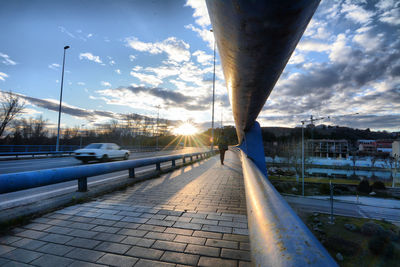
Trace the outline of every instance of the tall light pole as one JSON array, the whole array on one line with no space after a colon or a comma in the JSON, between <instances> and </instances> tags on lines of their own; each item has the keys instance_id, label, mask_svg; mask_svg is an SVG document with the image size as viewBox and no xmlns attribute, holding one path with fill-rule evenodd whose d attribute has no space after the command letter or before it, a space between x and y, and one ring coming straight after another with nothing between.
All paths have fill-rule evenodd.
<instances>
[{"instance_id":1,"label":"tall light pole","mask_svg":"<svg viewBox=\"0 0 400 267\"><path fill-rule=\"evenodd\" d=\"M80 148L82 148L82 129L85 125L86 124L81 124L80 137Z\"/></svg>"},{"instance_id":2,"label":"tall light pole","mask_svg":"<svg viewBox=\"0 0 400 267\"><path fill-rule=\"evenodd\" d=\"M223 130L223 102L222 101L220 102L221 106L221 130Z\"/></svg>"},{"instance_id":3,"label":"tall light pole","mask_svg":"<svg viewBox=\"0 0 400 267\"><path fill-rule=\"evenodd\" d=\"M213 150L214 144L214 112L215 94L215 67L216 49L216 42L214 37L214 48L213 55L214 53L213 62L213 91L212 108L212 121L211 138L211 150ZM210 31L211 32L213 32L212 28Z\"/></svg>"},{"instance_id":4,"label":"tall light pole","mask_svg":"<svg viewBox=\"0 0 400 267\"><path fill-rule=\"evenodd\" d=\"M61 86L60 97L59 110L58 123L57 134L56 151L59 151L59 144L60 126L61 114L62 106L62 102L63 84L64 74L65 58L66 50L71 47L69 46L65 46L64 49L63 60L62 73Z\"/></svg>"},{"instance_id":5,"label":"tall light pole","mask_svg":"<svg viewBox=\"0 0 400 267\"><path fill-rule=\"evenodd\" d=\"M156 131L156 151L158 151L159 139L159 113L160 105L158 105L157 108L158 112L157 110L157 116Z\"/></svg>"},{"instance_id":6,"label":"tall light pole","mask_svg":"<svg viewBox=\"0 0 400 267\"><path fill-rule=\"evenodd\" d=\"M305 121L301 121L302 125L302 194L304 197L304 125Z\"/></svg>"}]
</instances>

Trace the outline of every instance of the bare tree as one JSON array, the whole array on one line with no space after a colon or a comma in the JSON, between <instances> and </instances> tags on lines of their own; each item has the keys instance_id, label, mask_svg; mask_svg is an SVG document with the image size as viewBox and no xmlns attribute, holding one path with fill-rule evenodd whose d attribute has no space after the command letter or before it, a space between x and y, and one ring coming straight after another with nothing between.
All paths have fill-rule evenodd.
<instances>
[{"instance_id":1,"label":"bare tree","mask_svg":"<svg viewBox=\"0 0 400 267\"><path fill-rule=\"evenodd\" d=\"M18 96L9 91L10 92L1 92L1 98L0 123L1 121L0 128L0 137L1 137L7 125L16 117L20 114L21 114L24 108L24 104Z\"/></svg>"}]
</instances>

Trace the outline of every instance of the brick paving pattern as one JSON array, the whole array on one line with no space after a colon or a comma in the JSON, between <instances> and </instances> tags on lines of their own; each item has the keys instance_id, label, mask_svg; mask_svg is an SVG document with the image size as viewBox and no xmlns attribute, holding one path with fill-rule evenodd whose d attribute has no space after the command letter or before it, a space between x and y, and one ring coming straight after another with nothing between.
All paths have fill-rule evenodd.
<instances>
[{"instance_id":1,"label":"brick paving pattern","mask_svg":"<svg viewBox=\"0 0 400 267\"><path fill-rule=\"evenodd\" d=\"M62 209L33 220L30 224L12 229L8 235L0 237L0 266L175 266L250 266L250 258L244 187L240 161L234 153L227 152L224 166L220 166L218 156L194 164L164 175L160 178L144 181L124 190L105 195L94 201Z\"/></svg>"}]
</instances>

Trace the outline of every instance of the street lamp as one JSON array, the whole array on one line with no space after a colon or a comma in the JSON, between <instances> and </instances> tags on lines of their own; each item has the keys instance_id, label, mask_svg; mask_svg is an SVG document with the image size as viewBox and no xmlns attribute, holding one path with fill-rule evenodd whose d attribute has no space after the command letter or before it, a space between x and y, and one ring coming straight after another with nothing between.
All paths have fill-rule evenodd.
<instances>
[{"instance_id":1,"label":"street lamp","mask_svg":"<svg viewBox=\"0 0 400 267\"><path fill-rule=\"evenodd\" d=\"M61 112L62 106L62 102L63 84L64 74L65 58L66 50L70 48L70 46L65 46L64 48L63 61L62 74L61 85L60 96L59 111L58 122L57 135L56 150L58 153L59 149L59 144L60 126Z\"/></svg>"},{"instance_id":2,"label":"street lamp","mask_svg":"<svg viewBox=\"0 0 400 267\"><path fill-rule=\"evenodd\" d=\"M82 128L83 127L86 125L84 124L81 125L80 136L80 148L82 148L82 131L83 133Z\"/></svg>"},{"instance_id":3,"label":"street lamp","mask_svg":"<svg viewBox=\"0 0 400 267\"><path fill-rule=\"evenodd\" d=\"M216 42L214 37L214 48L213 55L214 53L213 62L213 92L212 109L212 121L211 138L211 150L213 150L214 144L214 111L215 93L215 67L216 49ZM212 28L210 31L211 32L213 32Z\"/></svg>"}]
</instances>

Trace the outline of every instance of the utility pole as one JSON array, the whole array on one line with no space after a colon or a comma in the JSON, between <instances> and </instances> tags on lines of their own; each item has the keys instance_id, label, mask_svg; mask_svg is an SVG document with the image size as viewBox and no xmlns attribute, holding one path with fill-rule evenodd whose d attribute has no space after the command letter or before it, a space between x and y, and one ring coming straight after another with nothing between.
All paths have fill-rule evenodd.
<instances>
[{"instance_id":1,"label":"utility pole","mask_svg":"<svg viewBox=\"0 0 400 267\"><path fill-rule=\"evenodd\" d=\"M220 102L221 106L221 131L223 128L223 102L222 101Z\"/></svg>"},{"instance_id":2,"label":"utility pole","mask_svg":"<svg viewBox=\"0 0 400 267\"><path fill-rule=\"evenodd\" d=\"M216 49L216 42L214 37L214 48L213 55L214 53L213 62L213 90L212 107L212 121L211 138L211 151L213 151L214 143L214 112L215 94L215 67ZM213 32L212 28L210 31Z\"/></svg>"},{"instance_id":3,"label":"utility pole","mask_svg":"<svg viewBox=\"0 0 400 267\"><path fill-rule=\"evenodd\" d=\"M160 105L158 105L157 108L157 120L156 124L157 122L156 127L156 151L158 151L159 141L159 115Z\"/></svg>"},{"instance_id":4,"label":"utility pole","mask_svg":"<svg viewBox=\"0 0 400 267\"><path fill-rule=\"evenodd\" d=\"M60 129L60 125L62 106L62 102L63 86L64 74L65 58L66 50L70 48L70 46L65 46L64 49L63 59L62 74L61 84L60 97L59 110L58 123L57 134L56 149L57 153L59 150L59 145Z\"/></svg>"}]
</instances>

